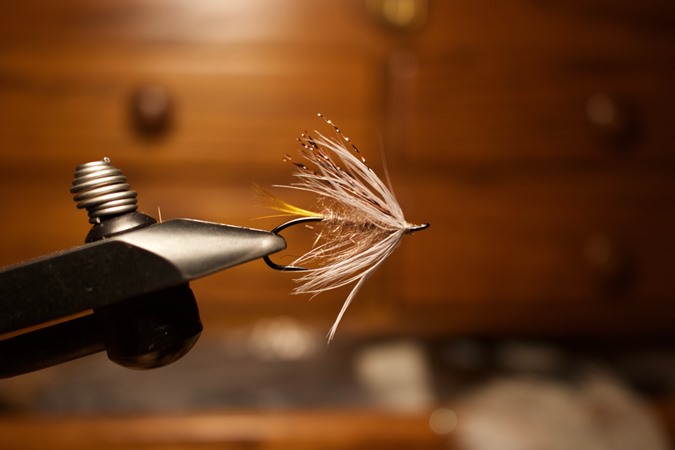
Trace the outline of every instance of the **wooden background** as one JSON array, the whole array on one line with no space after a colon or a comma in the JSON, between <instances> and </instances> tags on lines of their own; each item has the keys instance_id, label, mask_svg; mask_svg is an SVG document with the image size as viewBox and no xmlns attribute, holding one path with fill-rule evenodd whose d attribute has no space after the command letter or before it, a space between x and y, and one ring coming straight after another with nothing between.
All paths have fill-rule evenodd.
<instances>
[{"instance_id":1,"label":"wooden background","mask_svg":"<svg viewBox=\"0 0 675 450\"><path fill-rule=\"evenodd\" d=\"M506 336L624 338L672 337L675 323L675 89L675 5L670 1L602 0L484 2L404 1L250 1L206 2L133 0L107 1L5 1L0 19L0 183L2 208L0 264L5 265L81 243L89 227L83 212L77 211L68 191L76 165L108 156L123 171L138 194L142 210L154 216L159 207L163 218L186 217L263 228L277 225L257 203L252 183L264 186L291 181L291 167L281 162L282 154L294 151L296 135L308 128L329 131L315 115L319 111L338 123L380 172L383 152L397 195L410 222L431 222L431 229L408 238L356 299L340 327L338 337L409 336ZM192 283L208 333L254 324L260 318L286 315L327 331L346 294L344 290L313 301L288 295L294 283L257 261ZM171 100L155 128L134 116L135 94L158 86ZM288 198L309 207L312 199L295 194Z\"/></svg>"}]
</instances>

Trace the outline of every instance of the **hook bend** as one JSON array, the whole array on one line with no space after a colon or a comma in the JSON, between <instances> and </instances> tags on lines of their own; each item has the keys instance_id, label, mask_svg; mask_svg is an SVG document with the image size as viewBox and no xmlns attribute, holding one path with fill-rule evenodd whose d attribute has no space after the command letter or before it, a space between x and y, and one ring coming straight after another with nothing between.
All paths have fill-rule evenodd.
<instances>
[{"instance_id":1,"label":"hook bend","mask_svg":"<svg viewBox=\"0 0 675 450\"><path fill-rule=\"evenodd\" d=\"M323 217L317 216L311 216L307 217L302 217L291 220L281 224L270 231L278 236L280 232L285 229L302 223L311 222L318 222L323 220ZM305 271L310 269L301 266L285 265L281 265L274 262L270 259L269 255L264 255L263 259L267 265L273 269L281 271Z\"/></svg>"}]
</instances>

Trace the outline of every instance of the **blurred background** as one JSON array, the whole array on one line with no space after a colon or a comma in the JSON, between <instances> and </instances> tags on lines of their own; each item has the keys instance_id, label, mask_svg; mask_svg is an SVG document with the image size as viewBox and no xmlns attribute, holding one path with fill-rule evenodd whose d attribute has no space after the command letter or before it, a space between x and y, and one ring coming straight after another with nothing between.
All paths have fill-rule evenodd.
<instances>
[{"instance_id":1,"label":"blurred background","mask_svg":"<svg viewBox=\"0 0 675 450\"><path fill-rule=\"evenodd\" d=\"M308 208L314 200L299 193L282 193L268 186L291 182L292 167L280 160L303 130L331 131L316 115L319 111L337 123L382 175L385 165L409 222L431 222L430 230L411 236L365 286L348 311L331 345L324 338L349 290L310 298L291 296L292 278L257 261L193 282L205 329L193 352L169 367L143 372L120 368L100 354L28 375L0 381L0 448L193 448L648 449L667 449L675 434L675 89L675 3L665 0L516 0L512 2L416 0L60 1L4 1L0 24L0 177L2 210L0 264L4 266L82 243L89 228L85 214L77 210L68 191L76 165L108 157L125 172L145 213L164 218L185 217L267 229L278 224L255 196L254 183Z\"/></svg>"}]
</instances>

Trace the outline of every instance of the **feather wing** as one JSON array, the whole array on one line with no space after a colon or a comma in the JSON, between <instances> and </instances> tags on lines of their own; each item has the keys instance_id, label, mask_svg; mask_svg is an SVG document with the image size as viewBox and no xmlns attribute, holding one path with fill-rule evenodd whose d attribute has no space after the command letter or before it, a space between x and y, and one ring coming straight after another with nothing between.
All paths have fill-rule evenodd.
<instances>
[{"instance_id":1,"label":"feather wing","mask_svg":"<svg viewBox=\"0 0 675 450\"><path fill-rule=\"evenodd\" d=\"M294 175L298 181L281 187L309 192L317 196L321 212L317 213L299 208L277 199L271 203L273 208L291 214L319 216L323 218L324 227L311 250L294 261L293 265L313 265L297 279L298 285L293 292L315 295L350 284L355 283L328 334L329 342L333 338L339 324L347 309L365 282L398 246L403 236L424 227L407 223L397 200L391 191L368 165L358 150L344 134L329 119L323 119L335 129L337 138L329 138L318 132L313 135L306 132L301 135L298 162L287 154L284 159L294 164L297 169Z\"/></svg>"}]
</instances>

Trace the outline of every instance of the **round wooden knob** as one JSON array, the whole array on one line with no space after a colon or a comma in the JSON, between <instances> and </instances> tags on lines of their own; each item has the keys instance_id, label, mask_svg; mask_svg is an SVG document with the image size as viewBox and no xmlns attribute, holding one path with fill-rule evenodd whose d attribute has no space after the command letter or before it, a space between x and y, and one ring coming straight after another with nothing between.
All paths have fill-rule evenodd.
<instances>
[{"instance_id":1,"label":"round wooden knob","mask_svg":"<svg viewBox=\"0 0 675 450\"><path fill-rule=\"evenodd\" d=\"M616 148L623 149L632 146L638 140L639 134L639 122L637 114L634 108L627 102L616 97L603 93L596 93L587 99L586 110L586 116L589 123L603 140Z\"/></svg>"},{"instance_id":2,"label":"round wooden knob","mask_svg":"<svg viewBox=\"0 0 675 450\"><path fill-rule=\"evenodd\" d=\"M148 136L156 136L164 134L168 131L173 120L174 110L173 100L169 91L161 85L150 84L138 88L133 94L131 100L131 114L134 127L140 134Z\"/></svg>"},{"instance_id":3,"label":"round wooden knob","mask_svg":"<svg viewBox=\"0 0 675 450\"><path fill-rule=\"evenodd\" d=\"M636 265L633 256L625 244L606 234L598 234L590 237L586 242L585 247L585 256L594 277L604 291L608 293L614 294L627 291L634 283L636 276Z\"/></svg>"}]
</instances>

